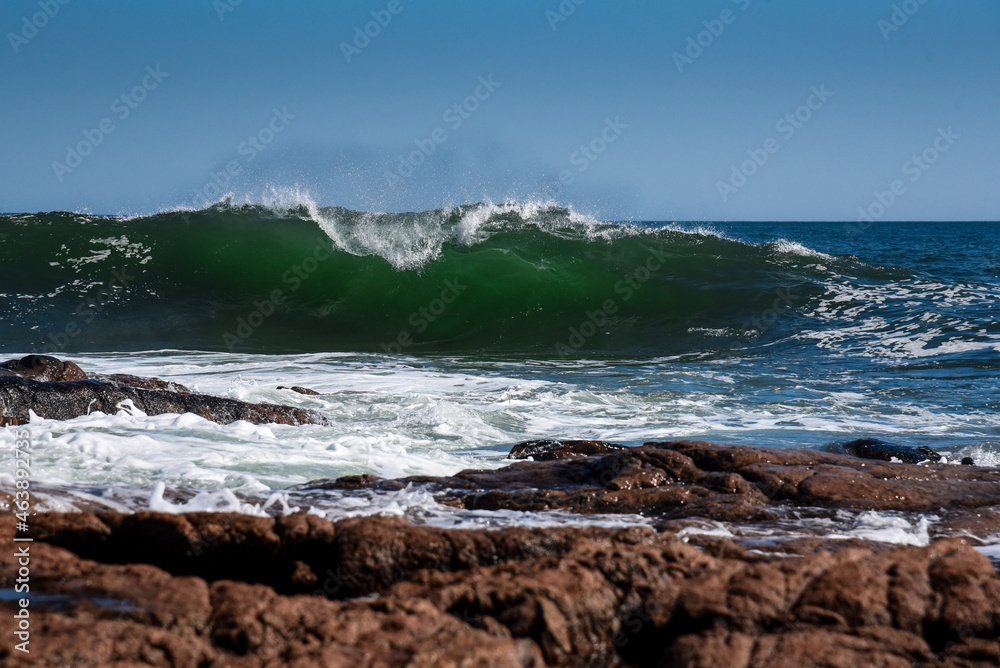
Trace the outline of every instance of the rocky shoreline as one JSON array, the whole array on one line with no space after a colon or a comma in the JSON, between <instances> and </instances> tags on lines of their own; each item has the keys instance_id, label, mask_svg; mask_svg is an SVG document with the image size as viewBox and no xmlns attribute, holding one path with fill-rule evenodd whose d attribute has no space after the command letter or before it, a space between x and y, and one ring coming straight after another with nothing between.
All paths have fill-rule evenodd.
<instances>
[{"instance_id":1,"label":"rocky shoreline","mask_svg":"<svg viewBox=\"0 0 1000 668\"><path fill-rule=\"evenodd\" d=\"M757 524L765 526L787 519L791 510L799 521L809 517L824 518L835 512L858 513L873 511L892 512L915 518L919 515L934 515L933 536L959 535L984 539L1000 535L1000 472L993 468L936 463L909 464L821 451L722 445L696 441L657 442L629 448L595 441L556 441L540 453L535 445L535 455L543 461L523 461L497 470L465 471L449 477L416 476L389 481L369 476L351 476L334 480L320 480L290 488L301 501L322 490L393 492L407 487L426 488L443 504L465 509L527 511L567 510L575 513L632 514L652 519L657 530L678 530L693 520L709 520L749 526ZM511 451L514 458L525 451L523 444ZM869 451L874 458L882 453ZM898 445L888 451L898 453Z\"/></svg>"},{"instance_id":2,"label":"rocky shoreline","mask_svg":"<svg viewBox=\"0 0 1000 668\"><path fill-rule=\"evenodd\" d=\"M937 453L867 440L844 444L837 453L668 440L631 448L595 441L533 441L513 447L510 465L491 471L465 470L452 476L387 479L361 475L316 481L286 490L297 506L317 508L330 496L352 498L356 506L405 491L427 493L446 511L620 517L623 528L580 526L446 528L397 517L364 516L330 520L313 513L271 507L267 516L226 513L111 512L95 506L78 512L37 512L30 520L30 657L13 650L17 619L0 614L0 661L14 665L255 667L285 665L308 666L975 666L1000 666L1000 578L995 564L976 548L1000 538L1000 472L992 468L945 463ZM44 357L0 364L0 395L7 418L60 406L69 414L77 410L81 386L112 400L121 392L147 408L184 408L184 396L222 421L236 414L165 380L87 375L74 364ZM832 529L874 514L924 532L907 547ZM0 514L0 585L11 610L20 563L14 515ZM262 422L275 414L298 420L292 408L263 404ZM3 489L0 504L9 510L14 493Z\"/></svg>"},{"instance_id":3,"label":"rocky shoreline","mask_svg":"<svg viewBox=\"0 0 1000 668\"><path fill-rule=\"evenodd\" d=\"M580 456L564 442L550 461L525 461L494 471L466 471L449 478L380 479L359 475L302 486L305 494L342 490L387 493L406 485L427 485L444 502L458 507L561 508L578 512L637 513L659 518L655 527L470 530L417 526L400 518L360 517L333 522L304 512L267 518L228 513L38 513L31 522L32 616L37 642L33 665L265 666L278 665L688 666L861 665L993 666L1000 663L1000 580L993 564L974 549L975 536L995 535L1000 526L1000 473L980 467L875 462L842 454L762 449L678 441ZM760 549L726 537L681 534L692 521L723 520L744 525L779 521L788 512L818 516L833 510L937 511L936 538L923 547L898 547L858 540L800 539ZM8 591L14 587L14 517L3 516L2 585ZM5 614L0 632L9 637L15 620Z\"/></svg>"}]
</instances>

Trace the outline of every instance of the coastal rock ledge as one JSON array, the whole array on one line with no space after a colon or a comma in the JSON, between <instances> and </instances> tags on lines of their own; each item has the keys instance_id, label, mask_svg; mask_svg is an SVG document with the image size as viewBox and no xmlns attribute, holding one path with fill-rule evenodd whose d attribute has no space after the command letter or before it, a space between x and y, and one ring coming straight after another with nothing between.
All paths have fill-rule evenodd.
<instances>
[{"instance_id":1,"label":"coastal rock ledge","mask_svg":"<svg viewBox=\"0 0 1000 668\"><path fill-rule=\"evenodd\" d=\"M882 666L984 667L1000 665L1000 579L993 563L974 548L974 534L996 533L1000 483L995 470L972 466L874 462L843 454L674 441L623 449L590 441L535 442L514 452L548 461L521 461L496 471L464 471L451 478L411 478L397 481L355 476L303 486L291 494L382 494L406 485L423 486L458 508L571 509L579 512L636 513L658 518L652 526L452 529L418 526L400 518L356 517L333 522L305 512L267 518L227 513L39 513L30 518L32 665L255 667L262 666L675 666L733 667ZM692 523L725 521L735 527L779 525L803 517L828 518L875 509L899 513L936 511L945 532L924 545L902 547L859 540L740 541L735 538L684 533ZM17 571L14 516L0 515L0 586L12 593ZM0 634L11 639L16 619L0 614ZM0 662L15 664L10 642L0 646Z\"/></svg>"},{"instance_id":2,"label":"coastal rock ledge","mask_svg":"<svg viewBox=\"0 0 1000 668\"><path fill-rule=\"evenodd\" d=\"M414 526L399 518L352 518L333 523L306 513L274 518L204 513L184 515L38 514L31 545L31 665L50 666L399 666L900 666L1000 666L1000 580L990 562L960 539L943 539L924 547L884 548L853 544L796 557L762 556L729 544L703 550L647 528L451 530ZM0 582L12 592L17 571L13 517L1 519ZM17 620L0 614L0 635L12 639ZM0 646L0 663L16 665L11 641ZM127 560L138 549L159 565ZM122 555L114 546L131 545Z\"/></svg>"},{"instance_id":3,"label":"coastal rock ledge","mask_svg":"<svg viewBox=\"0 0 1000 668\"><path fill-rule=\"evenodd\" d=\"M98 411L108 414L115 414L123 402L130 402L133 407L149 415L168 413L191 413L222 424L243 420L257 424L272 423L294 425L326 423L325 417L316 412L289 406L261 403L254 404L232 399L194 393L183 385L159 379L122 374L88 374L74 363L48 356L30 355L18 360L11 360L0 364L0 426L26 424L30 418L30 411L45 419L66 420Z\"/></svg>"}]
</instances>

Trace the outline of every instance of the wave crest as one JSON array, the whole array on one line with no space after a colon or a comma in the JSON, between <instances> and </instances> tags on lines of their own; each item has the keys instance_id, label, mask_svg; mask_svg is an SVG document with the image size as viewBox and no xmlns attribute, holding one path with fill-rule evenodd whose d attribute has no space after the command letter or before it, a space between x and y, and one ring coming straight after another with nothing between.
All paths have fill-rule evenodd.
<instances>
[{"instance_id":1,"label":"wave crest","mask_svg":"<svg viewBox=\"0 0 1000 668\"><path fill-rule=\"evenodd\" d=\"M815 262L819 254L793 244L748 244L699 227L605 222L551 202L483 202L421 212L395 213L353 211L342 207L321 207L300 189L286 189L249 202L226 198L201 209L168 211L136 218L60 213L0 217L7 240L0 247L0 307L16 315L0 324L0 335L23 349L79 350L181 348L293 351L357 350L557 352L575 354L590 350L674 353L700 348L724 349L735 341L770 339L795 326L798 312L783 305L778 323L761 321L779 300L804 302L823 294L828 273ZM824 263L850 275L850 263L824 255Z\"/></svg>"}]
</instances>

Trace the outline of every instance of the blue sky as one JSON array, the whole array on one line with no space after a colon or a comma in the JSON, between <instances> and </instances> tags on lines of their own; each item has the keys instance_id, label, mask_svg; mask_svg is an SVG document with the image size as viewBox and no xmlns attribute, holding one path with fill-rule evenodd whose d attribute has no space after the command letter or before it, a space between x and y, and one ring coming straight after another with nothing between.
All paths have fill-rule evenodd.
<instances>
[{"instance_id":1,"label":"blue sky","mask_svg":"<svg viewBox=\"0 0 1000 668\"><path fill-rule=\"evenodd\" d=\"M0 211L87 210L97 213L139 213L210 200L222 190L255 200L269 191L299 188L321 204L390 211L422 209L488 199L553 199L606 218L668 220L857 220L860 209L883 220L1000 220L1000 4L994 0L803 0L622 1L473 2L409 0L267 2L251 0L112 2L6 0L0 10L0 69L5 94L0 129Z\"/></svg>"}]
</instances>

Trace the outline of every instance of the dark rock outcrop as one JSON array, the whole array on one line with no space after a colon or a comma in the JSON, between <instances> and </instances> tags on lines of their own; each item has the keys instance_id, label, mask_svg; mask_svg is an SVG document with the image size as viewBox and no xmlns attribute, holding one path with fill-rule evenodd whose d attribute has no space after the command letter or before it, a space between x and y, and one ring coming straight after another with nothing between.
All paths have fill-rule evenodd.
<instances>
[{"instance_id":1,"label":"dark rock outcrop","mask_svg":"<svg viewBox=\"0 0 1000 668\"><path fill-rule=\"evenodd\" d=\"M46 356L33 355L17 360L13 360L0 365L7 373L0 375L0 418L4 424L25 424L29 419L29 410L46 419L67 420L97 411L114 415L122 401L130 401L135 408L149 415L168 413L192 413L222 424L243 420L258 424L271 423L297 425L314 423L323 424L327 421L318 413L288 406L261 403L254 404L231 399L193 393L182 385L154 378L139 377L125 374L95 375L89 378L77 365Z\"/></svg>"},{"instance_id":2,"label":"dark rock outcrop","mask_svg":"<svg viewBox=\"0 0 1000 668\"><path fill-rule=\"evenodd\" d=\"M118 383L126 386L146 389L163 390L176 393L185 394L192 394L191 390L182 384L171 381L167 381L157 378L136 376L129 374L103 374L93 373L89 375L89 379L94 380Z\"/></svg>"}]
</instances>

